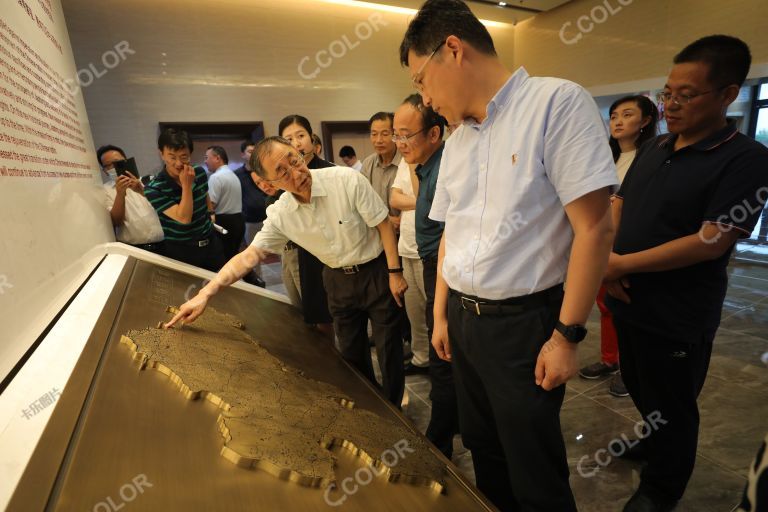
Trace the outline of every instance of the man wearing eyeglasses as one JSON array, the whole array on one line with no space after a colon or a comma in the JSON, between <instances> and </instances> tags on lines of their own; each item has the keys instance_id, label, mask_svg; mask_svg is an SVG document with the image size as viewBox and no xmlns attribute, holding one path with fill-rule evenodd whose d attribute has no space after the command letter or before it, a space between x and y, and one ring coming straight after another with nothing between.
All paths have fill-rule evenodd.
<instances>
[{"instance_id":1,"label":"man wearing eyeglasses","mask_svg":"<svg viewBox=\"0 0 768 512\"><path fill-rule=\"evenodd\" d=\"M163 252L163 231L155 211L144 195L144 188L140 180L127 171L119 176L115 168L115 163L127 160L124 150L119 147L112 145L105 145L97 149L97 157L102 169L102 176L106 194L107 205L115 232L117 241L132 245L138 248L159 254Z\"/></svg>"},{"instance_id":2,"label":"man wearing eyeglasses","mask_svg":"<svg viewBox=\"0 0 768 512\"><path fill-rule=\"evenodd\" d=\"M446 124L445 119L423 104L422 96L414 94L407 98L395 113L393 138L405 162L416 166L412 172L398 171L392 193L393 206L402 209L401 235L399 248L410 292L413 288L418 288L424 299L411 301L420 305L421 321L426 323L425 351L431 383L430 396L432 406L426 436L449 460L452 456L454 435L458 433L458 415L451 363L439 358L430 342L434 325L433 312L437 274L438 249L444 227L443 223L432 220L428 216L434 195L444 148L443 137ZM419 353L415 328L413 338L414 365ZM406 295L406 303L413 326L417 320L410 315L413 306L408 303L410 298ZM412 238L412 248L407 245Z\"/></svg>"},{"instance_id":3,"label":"man wearing eyeglasses","mask_svg":"<svg viewBox=\"0 0 768 512\"><path fill-rule=\"evenodd\" d=\"M501 64L489 32L461 0L427 0L409 26L400 48L400 59L425 103L453 124L463 123L446 142L429 218L445 223L438 254L432 343L439 357L452 363L463 443L471 450L477 486L499 509L571 512L577 510L568 480L569 471L559 418L566 383L578 370L578 343L586 337L586 322L605 271L611 244L610 194L618 182L603 123L592 97L579 85L560 79L531 77L521 67L513 75Z\"/></svg>"},{"instance_id":4,"label":"man wearing eyeglasses","mask_svg":"<svg viewBox=\"0 0 768 512\"><path fill-rule=\"evenodd\" d=\"M193 144L187 132L170 128L163 131L158 138L158 149L165 166L145 189L145 195L157 213L164 233L165 241L164 253L168 257L215 272L223 266L224 260L221 244L217 236L213 236L213 228L210 216L213 215L212 205L208 197L208 186L205 171L201 168L197 169L191 168L190 161Z\"/></svg>"},{"instance_id":5,"label":"man wearing eyeglasses","mask_svg":"<svg viewBox=\"0 0 768 512\"><path fill-rule=\"evenodd\" d=\"M648 462L641 475L640 487L623 509L627 511L671 511L684 492L695 463L699 425L698 396L704 384L727 287L727 264L737 239L749 237L768 194L768 149L738 131L734 123L726 118L727 107L736 99L750 67L751 57L747 44L736 38L721 35L705 37L689 45L677 55L659 100L663 103L669 133L650 140L641 147L613 203L614 217L618 229L605 280L618 337L622 375L633 402L644 417L658 416L658 428L633 448L633 455Z\"/></svg>"},{"instance_id":6,"label":"man wearing eyeglasses","mask_svg":"<svg viewBox=\"0 0 768 512\"><path fill-rule=\"evenodd\" d=\"M203 312L209 298L223 286L229 285L244 275L268 253L278 254L289 239L295 241L324 263L323 280L328 296L328 302L342 356L372 382L376 383L367 334L367 320L371 321L382 378L383 394L393 405L400 407L404 390L403 348L400 333L398 306L402 307L402 297L407 288L400 266L395 235L388 217L388 210L366 179L358 172L346 167L333 167L316 170L309 170L302 157L287 140L280 137L270 137L258 143L252 155L251 166L260 177L287 192L267 212L267 218L262 229L248 248L230 260L214 279L193 299L181 306L180 311L166 326L192 321Z\"/></svg>"}]
</instances>

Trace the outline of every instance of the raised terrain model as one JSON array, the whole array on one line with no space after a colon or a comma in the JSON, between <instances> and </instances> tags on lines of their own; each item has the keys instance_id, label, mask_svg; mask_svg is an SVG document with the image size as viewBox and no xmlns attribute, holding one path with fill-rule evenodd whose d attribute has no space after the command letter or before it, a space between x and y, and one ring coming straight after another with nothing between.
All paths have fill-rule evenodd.
<instances>
[{"instance_id":1,"label":"raised terrain model","mask_svg":"<svg viewBox=\"0 0 768 512\"><path fill-rule=\"evenodd\" d=\"M368 411L356 408L353 402L334 386L305 377L301 371L288 367L262 347L243 330L243 324L232 316L209 308L195 323L174 329L151 328L129 331L120 341L130 347L142 368L152 368L165 374L188 400L204 398L219 406L218 428L224 439L221 455L241 467L262 469L280 478L308 486L324 487L335 481L332 446L340 446L354 453L391 481L401 481L442 491L444 465L429 449L425 442L402 426Z\"/></svg>"}]
</instances>

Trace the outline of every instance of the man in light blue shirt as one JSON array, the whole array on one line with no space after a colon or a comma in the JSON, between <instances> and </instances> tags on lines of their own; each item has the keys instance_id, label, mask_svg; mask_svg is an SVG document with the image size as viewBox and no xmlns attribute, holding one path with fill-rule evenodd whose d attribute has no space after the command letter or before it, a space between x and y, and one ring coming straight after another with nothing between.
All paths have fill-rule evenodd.
<instances>
[{"instance_id":1,"label":"man in light blue shirt","mask_svg":"<svg viewBox=\"0 0 768 512\"><path fill-rule=\"evenodd\" d=\"M423 100L451 124L463 123L446 142L430 218L446 222L438 254L438 276L435 296L433 345L440 357L453 363L462 438L472 454L478 488L501 510L576 511L568 481L568 467L559 419L566 381L578 371L578 344L586 335L585 324L605 272L613 234L609 208L611 192L618 182L604 127L593 99L579 85L559 79L529 77L523 68L512 74L499 61L489 32L461 0L428 0L408 27L399 54Z\"/></svg>"},{"instance_id":2,"label":"man in light blue shirt","mask_svg":"<svg viewBox=\"0 0 768 512\"><path fill-rule=\"evenodd\" d=\"M206 151L205 163L210 173L208 181L209 196L215 211L215 223L227 230L226 234L218 233L221 239L225 257L228 260L238 253L244 239L245 229L245 222L242 212L242 189L240 181L236 174L228 167L228 157L224 148L220 146L210 146Z\"/></svg>"}]
</instances>

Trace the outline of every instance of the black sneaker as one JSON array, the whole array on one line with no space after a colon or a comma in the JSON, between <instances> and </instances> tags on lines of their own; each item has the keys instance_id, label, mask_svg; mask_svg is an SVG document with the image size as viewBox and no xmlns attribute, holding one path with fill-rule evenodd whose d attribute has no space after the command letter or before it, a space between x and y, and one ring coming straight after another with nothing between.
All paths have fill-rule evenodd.
<instances>
[{"instance_id":1,"label":"black sneaker","mask_svg":"<svg viewBox=\"0 0 768 512\"><path fill-rule=\"evenodd\" d=\"M579 376L586 379L598 379L606 376L616 374L619 370L619 364L609 365L602 362L598 362L583 368L579 372Z\"/></svg>"},{"instance_id":2,"label":"black sneaker","mask_svg":"<svg viewBox=\"0 0 768 512\"><path fill-rule=\"evenodd\" d=\"M614 396L619 397L626 397L630 395L624 383L620 372L615 374L611 380L609 387L609 393Z\"/></svg>"}]
</instances>

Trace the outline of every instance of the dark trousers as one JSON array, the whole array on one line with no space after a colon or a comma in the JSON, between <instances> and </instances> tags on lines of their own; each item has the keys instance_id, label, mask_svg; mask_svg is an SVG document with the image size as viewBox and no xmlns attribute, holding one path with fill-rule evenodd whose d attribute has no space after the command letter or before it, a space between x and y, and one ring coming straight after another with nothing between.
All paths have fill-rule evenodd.
<instances>
[{"instance_id":1,"label":"dark trousers","mask_svg":"<svg viewBox=\"0 0 768 512\"><path fill-rule=\"evenodd\" d=\"M215 216L216 224L224 228L229 232L226 235L216 232L220 240L224 258L228 261L239 252L245 233L245 223L243 215L240 212L235 214L218 214Z\"/></svg>"},{"instance_id":2,"label":"dark trousers","mask_svg":"<svg viewBox=\"0 0 768 512\"><path fill-rule=\"evenodd\" d=\"M685 340L660 339L659 335L614 316L619 342L620 362L623 380L637 408L650 427L650 432L645 439L649 458L647 466L642 471L640 489L659 500L680 500L692 473L695 461L699 428L699 415L697 399L704 384L709 364L715 331L697 335L698 339ZM661 418L654 421L647 420L653 414L652 418Z\"/></svg>"},{"instance_id":3,"label":"dark trousers","mask_svg":"<svg viewBox=\"0 0 768 512\"><path fill-rule=\"evenodd\" d=\"M453 452L453 438L459 431L458 409L451 362L440 359L431 343L434 326L434 316L433 312L437 271L437 258L423 258L423 276L426 299L425 313L429 345L429 371L431 383L430 397L432 404L430 421L425 436L450 460Z\"/></svg>"},{"instance_id":4,"label":"dark trousers","mask_svg":"<svg viewBox=\"0 0 768 512\"><path fill-rule=\"evenodd\" d=\"M342 357L360 371L372 383L376 384L367 333L367 323L370 318L379 364L381 369L383 393L391 403L400 408L404 391L403 347L400 335L399 310L390 291L386 260L382 255L370 264L363 267L358 273L348 274L326 267L323 271L323 282L327 292L329 309L331 313Z\"/></svg>"},{"instance_id":5,"label":"dark trousers","mask_svg":"<svg viewBox=\"0 0 768 512\"><path fill-rule=\"evenodd\" d=\"M166 240L164 244L164 256L174 259L215 272L219 271L226 261L224 259L219 239L212 233L208 239L209 243L203 247L199 247L195 242L182 242Z\"/></svg>"},{"instance_id":6,"label":"dark trousers","mask_svg":"<svg viewBox=\"0 0 768 512\"><path fill-rule=\"evenodd\" d=\"M534 369L541 348L551 336L561 307L562 289L555 294L546 294L547 302L533 306L534 298L543 296L539 294L520 299L530 301L520 313L501 315L477 315L473 309L464 309L458 296L451 292L448 303L448 325L458 403L460 429L464 445L471 450L478 488L502 511L576 512L575 502L568 483L569 472L559 415L565 392L565 385L546 391L535 384Z\"/></svg>"}]
</instances>

